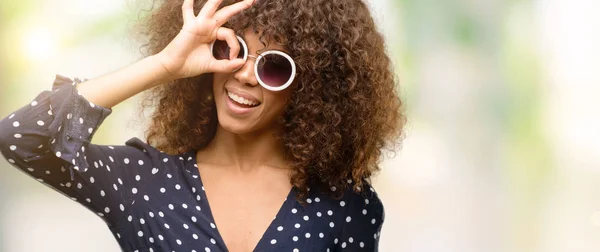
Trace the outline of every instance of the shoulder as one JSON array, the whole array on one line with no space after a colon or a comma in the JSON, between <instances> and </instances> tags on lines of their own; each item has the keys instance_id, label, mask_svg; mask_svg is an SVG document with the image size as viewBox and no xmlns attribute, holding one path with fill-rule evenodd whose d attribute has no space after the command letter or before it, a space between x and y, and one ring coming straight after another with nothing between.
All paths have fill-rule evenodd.
<instances>
[{"instance_id":1,"label":"shoulder","mask_svg":"<svg viewBox=\"0 0 600 252\"><path fill-rule=\"evenodd\" d=\"M176 162L180 162L185 161L192 158L187 156L192 152L179 155L172 155L161 151L153 146L140 139L136 137L133 137L126 141L124 146L115 146L117 152L128 153L137 152L137 156L142 156L145 160L149 161L153 164L160 166L171 163Z\"/></svg>"},{"instance_id":2,"label":"shoulder","mask_svg":"<svg viewBox=\"0 0 600 252\"><path fill-rule=\"evenodd\" d=\"M335 239L336 249L347 251L363 250L368 251L377 251L378 244L385 215L384 207L382 202L375 190L369 182L364 182L359 192L353 191L354 182L349 189L345 190L342 197L338 199L327 197L326 201L333 210L332 214L334 218L334 225L337 230ZM335 187L330 190L337 190Z\"/></svg>"},{"instance_id":3,"label":"shoulder","mask_svg":"<svg viewBox=\"0 0 600 252\"><path fill-rule=\"evenodd\" d=\"M151 192L146 191L155 189L165 185L170 178L172 184L174 181L182 181L186 179L197 179L198 175L192 170L197 167L194 161L194 152L190 151L182 154L171 154L161 151L153 146L136 137L133 137L126 141L124 146L116 146L112 147L116 155L115 159L123 165L123 169L128 171L130 176L135 181L136 187L136 191L151 194L155 194L158 190Z\"/></svg>"},{"instance_id":4,"label":"shoulder","mask_svg":"<svg viewBox=\"0 0 600 252\"><path fill-rule=\"evenodd\" d=\"M347 189L342 197L342 201L345 202L346 222L350 223L353 219L357 220L368 221L369 223L376 222L371 225L374 225L382 222L384 217L384 207L382 202L377 193L370 183L364 182L359 192L354 191L352 188Z\"/></svg>"},{"instance_id":5,"label":"shoulder","mask_svg":"<svg viewBox=\"0 0 600 252\"><path fill-rule=\"evenodd\" d=\"M352 225L359 223L371 223L377 227L380 226L383 221L385 213L383 203L375 190L370 183L365 181L358 193L351 188L356 186L352 183L351 187L345 190L341 198L336 198L329 196L325 196L325 192L319 192L318 196L314 196L318 193L312 193L307 200L308 204L314 201L321 201L336 214L339 222ZM339 189L332 187L330 190L334 192Z\"/></svg>"},{"instance_id":6,"label":"shoulder","mask_svg":"<svg viewBox=\"0 0 600 252\"><path fill-rule=\"evenodd\" d=\"M136 137L133 137L126 141L125 144L127 147L131 147L143 152L152 157L159 157L182 161L191 161L196 153L192 150L185 153L179 154L169 154L162 151L142 140Z\"/></svg>"},{"instance_id":7,"label":"shoulder","mask_svg":"<svg viewBox=\"0 0 600 252\"><path fill-rule=\"evenodd\" d=\"M192 158L192 152L176 155L172 155L159 150L151 145L136 137L133 137L126 141L124 145L119 145L97 146L94 151L102 152L109 160L105 163L110 163L124 170L135 173L136 177L152 175L152 178L162 174L166 176L170 174L175 177L174 173L180 171L182 167L186 167Z\"/></svg>"},{"instance_id":8,"label":"shoulder","mask_svg":"<svg viewBox=\"0 0 600 252\"><path fill-rule=\"evenodd\" d=\"M385 216L383 204L375 190L370 184L365 182L360 194L356 193L352 190L348 190L345 194L344 198L348 199L348 208L345 213L346 213L345 219L343 220L344 224L340 241L337 245L339 250L348 251L378 251L379 238L381 234L381 231Z\"/></svg>"},{"instance_id":9,"label":"shoulder","mask_svg":"<svg viewBox=\"0 0 600 252\"><path fill-rule=\"evenodd\" d=\"M131 147L143 152L148 153L148 155L157 156L155 155L160 155L162 152L157 149L149 144L136 137L133 137L126 141L125 144L126 146Z\"/></svg>"}]
</instances>

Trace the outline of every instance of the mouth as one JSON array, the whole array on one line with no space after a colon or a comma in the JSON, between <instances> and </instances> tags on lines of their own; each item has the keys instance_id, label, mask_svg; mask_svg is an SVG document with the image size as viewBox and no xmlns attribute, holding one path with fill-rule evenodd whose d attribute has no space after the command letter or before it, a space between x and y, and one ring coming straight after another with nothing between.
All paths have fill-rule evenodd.
<instances>
[{"instance_id":1,"label":"mouth","mask_svg":"<svg viewBox=\"0 0 600 252\"><path fill-rule=\"evenodd\" d=\"M250 112L255 109L263 103L251 96L247 94L243 94L229 91L230 90L225 89L225 94L227 97L227 106L233 114L241 115L246 114Z\"/></svg>"},{"instance_id":2,"label":"mouth","mask_svg":"<svg viewBox=\"0 0 600 252\"><path fill-rule=\"evenodd\" d=\"M248 99L246 98L226 90L227 95L230 100L236 105L245 108L251 108L259 106L261 103L258 101L252 99Z\"/></svg>"}]
</instances>

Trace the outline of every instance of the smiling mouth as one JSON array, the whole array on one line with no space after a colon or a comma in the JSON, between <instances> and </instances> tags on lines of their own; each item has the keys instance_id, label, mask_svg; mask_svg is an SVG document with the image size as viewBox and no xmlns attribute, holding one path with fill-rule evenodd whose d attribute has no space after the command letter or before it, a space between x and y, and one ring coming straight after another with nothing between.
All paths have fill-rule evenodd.
<instances>
[{"instance_id":1,"label":"smiling mouth","mask_svg":"<svg viewBox=\"0 0 600 252\"><path fill-rule=\"evenodd\" d=\"M259 106L262 103L251 101L249 100L239 96L226 90L227 95L230 100L236 105L243 108L251 108Z\"/></svg>"}]
</instances>

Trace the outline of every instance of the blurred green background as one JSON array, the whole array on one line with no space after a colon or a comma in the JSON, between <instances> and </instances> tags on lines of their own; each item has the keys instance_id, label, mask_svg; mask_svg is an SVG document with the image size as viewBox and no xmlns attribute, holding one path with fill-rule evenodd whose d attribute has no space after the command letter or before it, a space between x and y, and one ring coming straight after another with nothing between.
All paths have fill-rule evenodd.
<instances>
[{"instance_id":1,"label":"blurred green background","mask_svg":"<svg viewBox=\"0 0 600 252\"><path fill-rule=\"evenodd\" d=\"M551 252L600 251L600 88L600 1L596 0L444 0L370 0L373 14L388 42L388 49L396 67L409 118L406 138L398 155L388 155L382 164L384 169L375 179L374 185L385 205L386 217L381 238L381 251L453 252L538 251ZM0 3L0 118L28 103L41 91L50 89L55 73L72 77L92 78L128 65L140 59L139 45L129 36L133 23L151 1L133 0L78 1L74 0L5 0ZM1 158L0 163L0 252L41 251L120 251L106 226L96 215L18 171ZM101 144L122 144L131 137L143 137L144 121L137 115L139 96L118 105L97 133L94 142Z\"/></svg>"}]
</instances>

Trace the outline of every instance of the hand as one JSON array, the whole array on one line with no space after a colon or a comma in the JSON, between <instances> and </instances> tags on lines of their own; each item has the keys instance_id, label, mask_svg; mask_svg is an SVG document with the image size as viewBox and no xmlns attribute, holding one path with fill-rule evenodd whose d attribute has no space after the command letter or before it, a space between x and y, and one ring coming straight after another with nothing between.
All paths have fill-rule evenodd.
<instances>
[{"instance_id":1,"label":"hand","mask_svg":"<svg viewBox=\"0 0 600 252\"><path fill-rule=\"evenodd\" d=\"M159 53L156 56L170 76L174 79L191 77L210 72L231 72L243 66L245 60L236 58L240 48L239 44L234 31L228 28L220 27L225 23L234 15L252 6L254 0L244 0L217 10L223 0L207 0L205 4L196 17L193 8L194 0L184 0L182 7L184 24L178 35ZM210 44L217 39L226 41L230 48L230 60L218 60L214 58L210 49Z\"/></svg>"}]
</instances>

